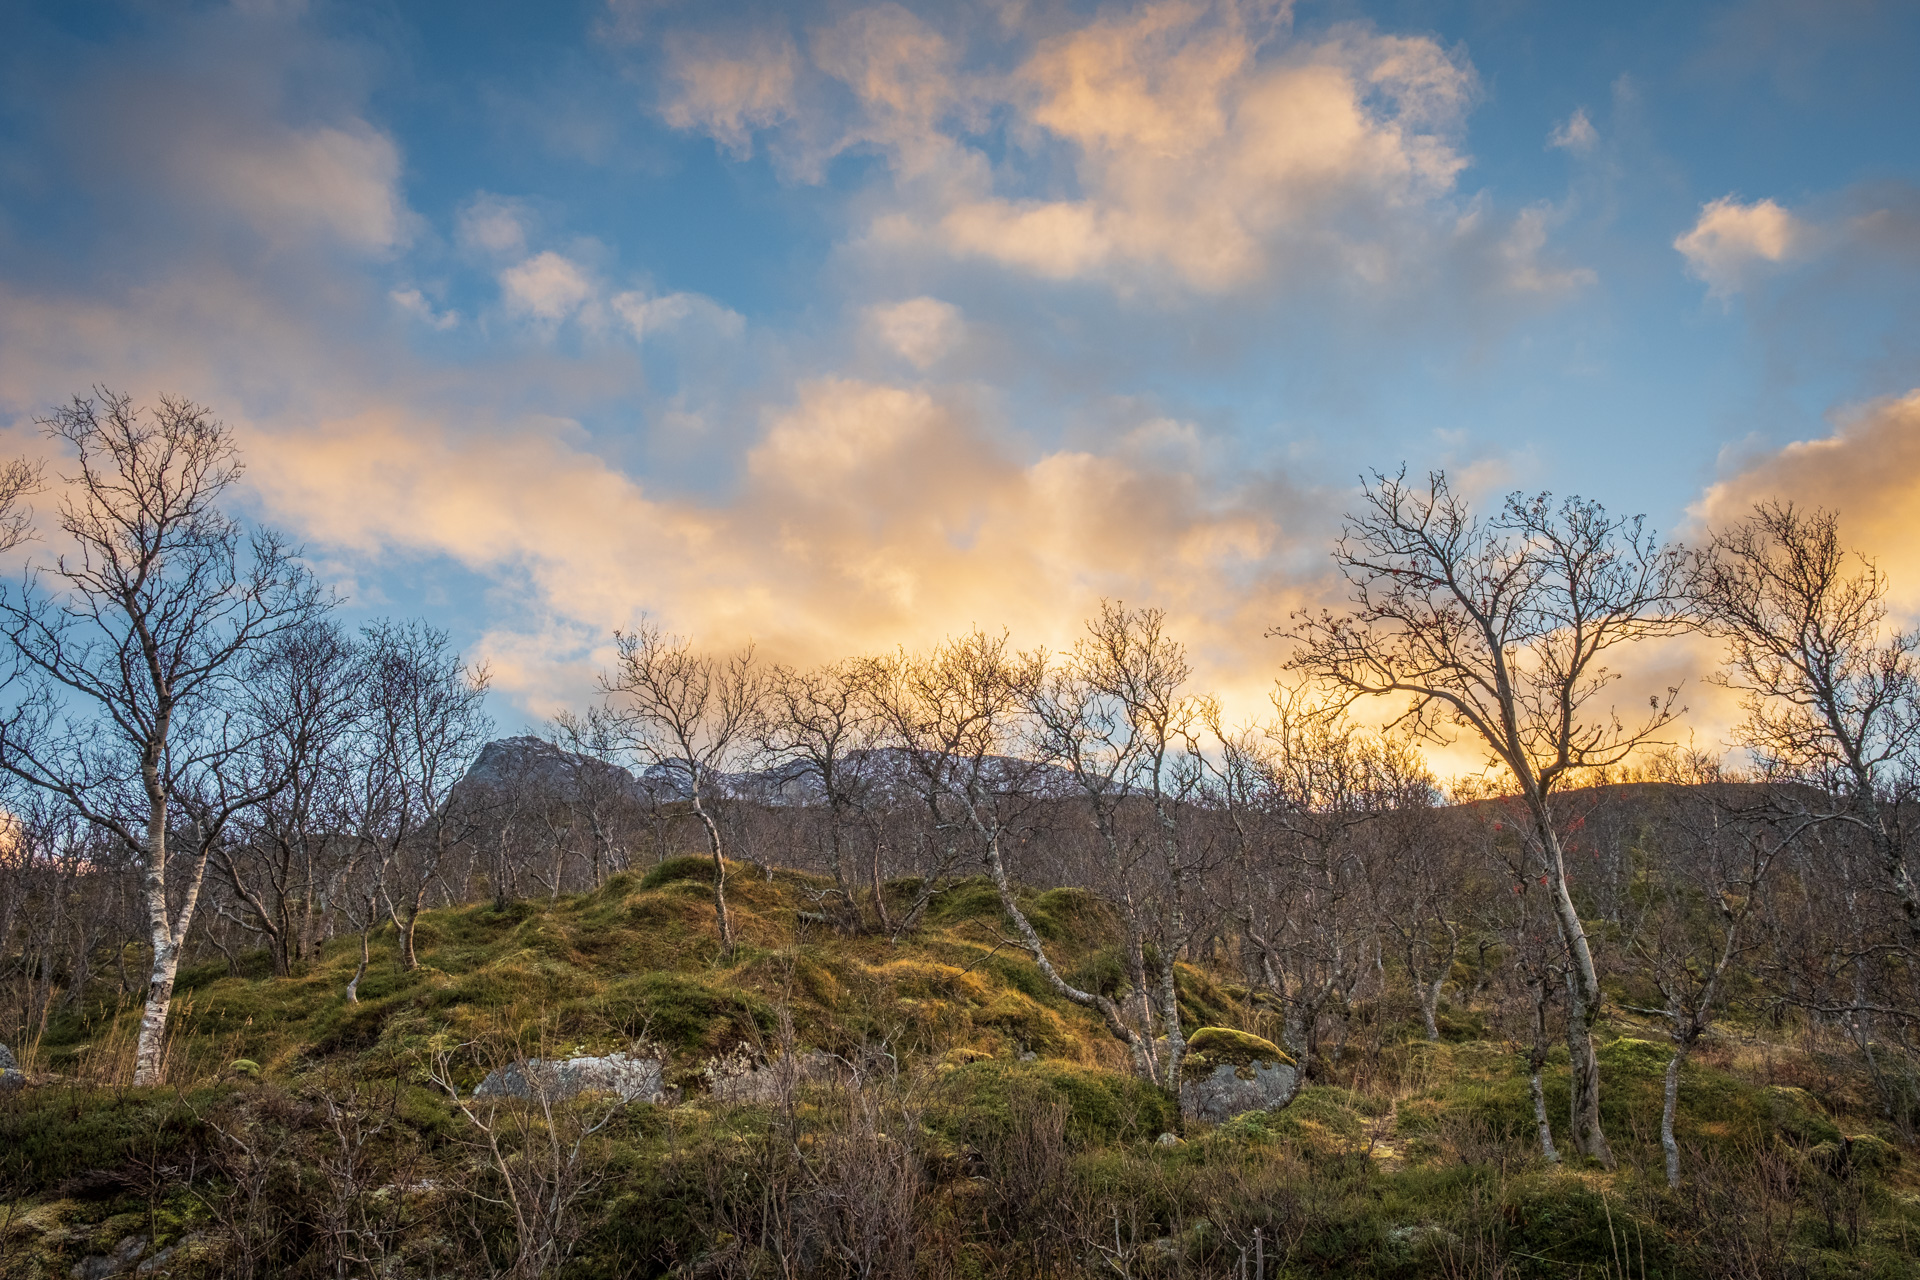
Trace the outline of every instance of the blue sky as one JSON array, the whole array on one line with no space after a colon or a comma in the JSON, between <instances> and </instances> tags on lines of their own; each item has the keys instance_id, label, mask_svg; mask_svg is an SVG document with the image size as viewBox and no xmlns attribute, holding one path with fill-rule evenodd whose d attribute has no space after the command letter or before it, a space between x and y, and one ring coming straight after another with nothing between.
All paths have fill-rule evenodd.
<instances>
[{"instance_id":1,"label":"blue sky","mask_svg":"<svg viewBox=\"0 0 1920 1280\"><path fill-rule=\"evenodd\" d=\"M1682 531L1774 492L1839 506L1858 541L1920 581L1920 288L1920 5L1752 0L1714 4L1386 3L894 4L301 4L254 0L234 5L6 4L0 64L0 406L14 449L40 450L31 417L92 384L193 396L238 428L248 450L250 511L298 535L357 616L425 612L495 668L506 723L584 699L611 629L646 613L699 638L807 661L1003 624L1029 643L1063 644L1103 594L1168 607L1213 684L1249 690L1270 680L1279 658L1265 628L1330 593L1326 548L1363 469L1446 467L1482 496L1514 487L1584 493Z\"/></svg>"}]
</instances>

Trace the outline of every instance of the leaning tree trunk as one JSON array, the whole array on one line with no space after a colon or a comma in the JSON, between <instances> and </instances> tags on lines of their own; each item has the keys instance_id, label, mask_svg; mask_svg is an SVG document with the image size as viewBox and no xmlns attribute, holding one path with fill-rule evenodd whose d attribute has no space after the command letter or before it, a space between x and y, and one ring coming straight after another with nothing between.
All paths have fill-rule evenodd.
<instances>
[{"instance_id":1,"label":"leaning tree trunk","mask_svg":"<svg viewBox=\"0 0 1920 1280\"><path fill-rule=\"evenodd\" d=\"M726 876L721 835L717 824L702 802L696 775L691 797L692 807L702 824L706 834L714 867L714 902L719 936L723 950L730 954L734 947L734 939L725 892Z\"/></svg>"},{"instance_id":2,"label":"leaning tree trunk","mask_svg":"<svg viewBox=\"0 0 1920 1280\"><path fill-rule=\"evenodd\" d=\"M1601 1010L1603 998L1588 938L1571 898L1562 848L1544 804L1535 807L1534 820L1551 880L1551 900L1568 958L1567 988L1569 1000L1567 1030L1572 1081L1571 1096L1572 1135L1576 1151L1612 1170L1616 1163L1601 1124L1599 1067L1591 1033Z\"/></svg>"},{"instance_id":3,"label":"leaning tree trunk","mask_svg":"<svg viewBox=\"0 0 1920 1280\"><path fill-rule=\"evenodd\" d=\"M871 889L879 931L891 937L894 933L894 927L885 900L884 878L882 861L883 853L883 844L877 829L873 836L872 856L869 864Z\"/></svg>"},{"instance_id":4,"label":"leaning tree trunk","mask_svg":"<svg viewBox=\"0 0 1920 1280\"><path fill-rule=\"evenodd\" d=\"M1098 1012L1111 1035L1128 1046L1137 1073L1142 1079L1154 1080L1152 1047L1147 1036L1127 1025L1118 1005L1111 999L1096 991L1084 991L1074 987L1061 975L1046 953L1042 939L1026 914L1019 906L1001 854L999 830L983 823L967 803L972 823L984 841L986 865L1004 912L1013 923L1026 949L1052 990L1065 999Z\"/></svg>"},{"instance_id":5,"label":"leaning tree trunk","mask_svg":"<svg viewBox=\"0 0 1920 1280\"><path fill-rule=\"evenodd\" d=\"M1132 990L1131 999L1133 1014L1143 1035L1152 1040L1153 1021L1145 955L1144 938L1130 890L1123 888L1121 892L1125 921L1128 980ZM1156 1085L1161 1083L1160 1073L1153 1059L1149 1056L1147 1077Z\"/></svg>"},{"instance_id":6,"label":"leaning tree trunk","mask_svg":"<svg viewBox=\"0 0 1920 1280\"><path fill-rule=\"evenodd\" d=\"M358 966L345 988L345 999L348 1004L358 1004L357 989L369 966L370 958L370 941L373 925L370 918L369 923L360 931L361 951Z\"/></svg>"},{"instance_id":7,"label":"leaning tree trunk","mask_svg":"<svg viewBox=\"0 0 1920 1280\"><path fill-rule=\"evenodd\" d=\"M398 922L399 929L402 970L413 971L419 967L415 944L416 930L425 891L423 887L410 905L403 922Z\"/></svg>"},{"instance_id":8,"label":"leaning tree trunk","mask_svg":"<svg viewBox=\"0 0 1920 1280\"><path fill-rule=\"evenodd\" d=\"M1413 977L1419 998L1425 1033L1429 1041L1437 1043L1441 1038L1437 1022L1437 1008L1446 982L1450 977L1459 952L1459 933L1457 924L1443 918L1442 922L1449 936L1449 946L1430 981L1423 981L1416 975L1413 940L1408 940L1408 973Z\"/></svg>"},{"instance_id":9,"label":"leaning tree trunk","mask_svg":"<svg viewBox=\"0 0 1920 1280\"><path fill-rule=\"evenodd\" d=\"M1167 1045L1163 1083L1165 1088L1177 1098L1179 1094L1186 1044L1181 1021L1175 963L1175 939L1170 936L1166 940L1161 969L1161 1014L1166 1036Z\"/></svg>"}]
</instances>

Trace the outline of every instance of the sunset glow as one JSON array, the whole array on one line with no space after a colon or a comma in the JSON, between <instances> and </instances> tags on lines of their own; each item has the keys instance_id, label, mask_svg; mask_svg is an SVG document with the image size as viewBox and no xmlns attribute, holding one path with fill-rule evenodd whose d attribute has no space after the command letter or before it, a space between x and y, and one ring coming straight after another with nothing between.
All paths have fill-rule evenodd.
<instances>
[{"instance_id":1,"label":"sunset glow","mask_svg":"<svg viewBox=\"0 0 1920 1280\"><path fill-rule=\"evenodd\" d=\"M1363 471L1444 468L1476 498L1520 488L1583 493L1682 537L1771 495L1839 508L1846 535L1889 569L1898 607L1920 612L1920 153L1919 8L1758 0L1682 6L1164 0L1139 4L686 4L649 0L514 7L240 0L227 6L8 5L0 96L0 409L9 454L48 452L32 419L92 386L192 397L235 427L245 450L247 514L289 531L357 618L425 613L492 669L504 727L585 702L618 628L648 615L679 634L804 662L931 642L976 624L1058 649L1106 597L1166 608L1206 684L1250 706L1280 670L1289 611L1339 594L1328 551ZM1633 678L1658 688L1698 676L1692 650L1667 650ZM1703 735L1720 732L1713 690L1690 696Z\"/></svg>"}]
</instances>

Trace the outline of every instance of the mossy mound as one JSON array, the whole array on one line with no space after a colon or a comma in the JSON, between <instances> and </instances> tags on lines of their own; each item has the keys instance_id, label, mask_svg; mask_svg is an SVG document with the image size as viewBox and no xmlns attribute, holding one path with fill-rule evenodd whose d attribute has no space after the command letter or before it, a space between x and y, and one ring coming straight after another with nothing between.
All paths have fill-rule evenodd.
<instances>
[{"instance_id":1,"label":"mossy mound","mask_svg":"<svg viewBox=\"0 0 1920 1280\"><path fill-rule=\"evenodd\" d=\"M937 1131L961 1134L1016 1125L1025 1105L1036 1099L1065 1104L1067 1134L1078 1142L1091 1143L1149 1139L1173 1127L1176 1109L1163 1092L1134 1077L1057 1062L993 1059L970 1062L943 1073L930 1122Z\"/></svg>"},{"instance_id":2,"label":"mossy mound","mask_svg":"<svg viewBox=\"0 0 1920 1280\"><path fill-rule=\"evenodd\" d=\"M711 886L714 879L714 862L709 854L686 854L667 859L647 872L640 880L639 888L643 891L653 891L678 882L692 882ZM727 867L729 879L746 868L734 864Z\"/></svg>"},{"instance_id":3,"label":"mossy mound","mask_svg":"<svg viewBox=\"0 0 1920 1280\"><path fill-rule=\"evenodd\" d=\"M1787 1086L1774 1086L1766 1091L1771 1121L1775 1132L1793 1146L1810 1147L1826 1143L1838 1143L1842 1136L1840 1130L1827 1116L1824 1108L1816 1097L1805 1089Z\"/></svg>"}]
</instances>

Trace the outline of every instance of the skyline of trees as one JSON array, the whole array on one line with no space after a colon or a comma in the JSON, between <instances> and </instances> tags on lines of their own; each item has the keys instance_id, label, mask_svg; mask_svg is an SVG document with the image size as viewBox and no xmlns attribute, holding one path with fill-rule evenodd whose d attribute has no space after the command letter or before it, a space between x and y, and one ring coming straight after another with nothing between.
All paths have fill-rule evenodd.
<instances>
[{"instance_id":1,"label":"skyline of trees","mask_svg":"<svg viewBox=\"0 0 1920 1280\"><path fill-rule=\"evenodd\" d=\"M692 851L711 861L715 937L732 950L728 880L788 866L822 875L817 907L801 925L904 937L956 882L982 876L1007 922L993 943L1025 953L1050 991L1100 1018L1125 1069L1177 1091L1185 1053L1180 964L1231 972L1311 1079L1389 1005L1430 1040L1464 1017L1527 1047L1543 1156L1559 1159L1539 1077L1556 1026L1572 1061L1571 1152L1609 1166L1594 1029L1609 1009L1657 1019L1672 1044L1664 1129L1670 1179L1682 1177L1671 1131L1675 1083L1686 1056L1729 1007L1847 1039L1870 1060L1890 1116L1920 1123L1920 902L1906 848L1920 766L1916 638L1889 626L1886 575L1842 544L1834 515L1765 502L1694 549L1671 545L1589 499L1515 496L1479 513L1441 476L1374 475L1334 552L1350 602L1274 623L1296 645L1266 718L1235 724L1203 687L1163 610L1108 601L1064 654L1018 648L1007 633L977 628L936 645L799 668L705 650L650 623L621 634L597 703L560 717L482 776L488 677L425 622L388 619L348 632L290 544L220 509L240 465L230 437L205 409L171 400L150 415L104 393L46 421L80 458L57 522L64 544L0 597L8 637L0 752L14 834L0 855L0 942L11 1036L27 1055L55 1010L107 988L145 1006L133 1082L162 1080L168 1000L187 950L292 975L330 938L358 938L351 1001L384 933L407 968L420 915L438 905L587 891L624 872ZM1695 630L1726 644L1719 680L1743 699L1744 774L1673 742L1683 710L1672 688L1626 719L1618 656L1631 646ZM1103 902L1122 939L1107 964L1063 971L1020 886L1073 886ZM1464 740L1483 745L1495 769L1442 786L1419 748ZM0 476L0 524L17 543L37 475L19 466ZM1384 700L1383 729L1354 714Z\"/></svg>"}]
</instances>

